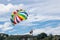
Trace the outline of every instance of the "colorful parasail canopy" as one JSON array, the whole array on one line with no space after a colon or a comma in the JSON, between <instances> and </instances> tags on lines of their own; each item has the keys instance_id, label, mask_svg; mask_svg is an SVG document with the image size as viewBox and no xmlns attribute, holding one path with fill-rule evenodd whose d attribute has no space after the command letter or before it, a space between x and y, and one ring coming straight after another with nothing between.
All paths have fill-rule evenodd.
<instances>
[{"instance_id":1,"label":"colorful parasail canopy","mask_svg":"<svg viewBox=\"0 0 60 40\"><path fill-rule=\"evenodd\" d=\"M11 21L14 25L21 22L22 21L27 19L28 15L26 11L22 9L18 10L17 10L13 12L12 13L10 20L11 20Z\"/></svg>"}]
</instances>

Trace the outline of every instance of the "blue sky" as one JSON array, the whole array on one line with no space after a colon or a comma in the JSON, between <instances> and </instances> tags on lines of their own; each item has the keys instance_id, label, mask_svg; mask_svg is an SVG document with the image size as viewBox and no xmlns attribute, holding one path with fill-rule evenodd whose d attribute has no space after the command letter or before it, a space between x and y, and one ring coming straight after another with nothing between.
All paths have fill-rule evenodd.
<instances>
[{"instance_id":1,"label":"blue sky","mask_svg":"<svg viewBox=\"0 0 60 40\"><path fill-rule=\"evenodd\" d=\"M44 32L48 34L52 34L57 35L55 34L59 35L60 33L60 0L12 0L14 1L10 0L0 0L0 33L4 33L12 35L11 34L17 35L16 34L24 35L22 34L29 34L30 30L33 29L33 34L36 35L42 32ZM12 11L16 10L17 9L21 9L19 8L25 9L28 14L29 15L27 20L25 20L18 24L14 26L11 24L10 19Z\"/></svg>"}]
</instances>

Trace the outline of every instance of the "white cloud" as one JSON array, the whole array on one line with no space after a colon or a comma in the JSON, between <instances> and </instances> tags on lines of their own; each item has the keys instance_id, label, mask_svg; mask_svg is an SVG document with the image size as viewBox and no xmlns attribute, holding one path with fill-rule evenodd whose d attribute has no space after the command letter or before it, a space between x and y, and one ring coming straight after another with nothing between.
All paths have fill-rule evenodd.
<instances>
[{"instance_id":1,"label":"white cloud","mask_svg":"<svg viewBox=\"0 0 60 40\"><path fill-rule=\"evenodd\" d=\"M33 34L36 35L41 33L44 32L48 34L59 35L60 35L60 26L54 28L50 27L42 28L33 30Z\"/></svg>"},{"instance_id":2,"label":"white cloud","mask_svg":"<svg viewBox=\"0 0 60 40\"><path fill-rule=\"evenodd\" d=\"M9 21L11 19L7 18L0 18L0 22Z\"/></svg>"},{"instance_id":3,"label":"white cloud","mask_svg":"<svg viewBox=\"0 0 60 40\"><path fill-rule=\"evenodd\" d=\"M14 5L10 3L8 5L0 4L0 15L3 13L12 12L14 10L21 8L23 8L24 4Z\"/></svg>"},{"instance_id":4,"label":"white cloud","mask_svg":"<svg viewBox=\"0 0 60 40\"><path fill-rule=\"evenodd\" d=\"M26 21L29 22L41 21L53 20L60 20L59 16L46 16L34 15L30 15Z\"/></svg>"},{"instance_id":5,"label":"white cloud","mask_svg":"<svg viewBox=\"0 0 60 40\"><path fill-rule=\"evenodd\" d=\"M4 5L5 4L0 4L0 12L5 12L9 12L9 8L10 9L14 6L12 4ZM2 13L0 13L0 14L1 14Z\"/></svg>"},{"instance_id":6,"label":"white cloud","mask_svg":"<svg viewBox=\"0 0 60 40\"><path fill-rule=\"evenodd\" d=\"M12 25L8 22L7 22L2 25L0 25L0 28L2 31L3 32L13 29L13 27L9 27Z\"/></svg>"},{"instance_id":7,"label":"white cloud","mask_svg":"<svg viewBox=\"0 0 60 40\"><path fill-rule=\"evenodd\" d=\"M39 3L39 2L34 4L24 5L25 4L14 5L10 3L8 5L0 4L0 12L4 12L11 11L10 9L19 9L21 7L26 9L26 7L29 12L32 12L32 14L36 14L35 13L39 15L40 13L40 15L43 14L48 14L46 13L51 14L56 13L60 13L59 9L60 11L60 4L59 0L54 0L56 1L52 0L48 1L48 0L45 1L43 0L44 2ZM40 0L38 0L38 1L39 1ZM28 10L28 9L29 9L30 10Z\"/></svg>"},{"instance_id":8,"label":"white cloud","mask_svg":"<svg viewBox=\"0 0 60 40\"><path fill-rule=\"evenodd\" d=\"M49 15L54 16L55 14L55 16L60 14L60 10L59 12L60 8L60 1L59 3L60 0L54 0L56 1L52 0L46 0L45 2L37 3L29 5L28 6L29 9L30 7L29 12L31 12L31 14L35 14L44 16L45 15Z\"/></svg>"}]
</instances>

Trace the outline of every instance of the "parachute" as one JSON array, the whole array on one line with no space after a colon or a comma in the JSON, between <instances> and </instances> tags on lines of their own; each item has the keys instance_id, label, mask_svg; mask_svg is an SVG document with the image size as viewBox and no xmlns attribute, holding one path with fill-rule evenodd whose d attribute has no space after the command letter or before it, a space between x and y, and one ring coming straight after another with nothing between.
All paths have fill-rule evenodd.
<instances>
[{"instance_id":1,"label":"parachute","mask_svg":"<svg viewBox=\"0 0 60 40\"><path fill-rule=\"evenodd\" d=\"M26 11L22 9L18 10L16 10L12 12L10 20L11 20L12 24L14 24L14 25L21 22L22 21L27 19L28 15Z\"/></svg>"}]
</instances>

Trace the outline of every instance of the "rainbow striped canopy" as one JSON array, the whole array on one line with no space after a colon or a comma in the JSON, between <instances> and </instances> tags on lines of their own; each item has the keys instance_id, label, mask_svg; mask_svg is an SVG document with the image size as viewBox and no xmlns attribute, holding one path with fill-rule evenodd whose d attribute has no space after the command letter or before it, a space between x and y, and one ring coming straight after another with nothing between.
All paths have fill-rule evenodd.
<instances>
[{"instance_id":1,"label":"rainbow striped canopy","mask_svg":"<svg viewBox=\"0 0 60 40\"><path fill-rule=\"evenodd\" d=\"M17 10L12 13L11 18L12 19L10 19L13 24L16 24L21 22L22 21L27 19L28 15L24 10L20 9L21 10Z\"/></svg>"}]
</instances>

